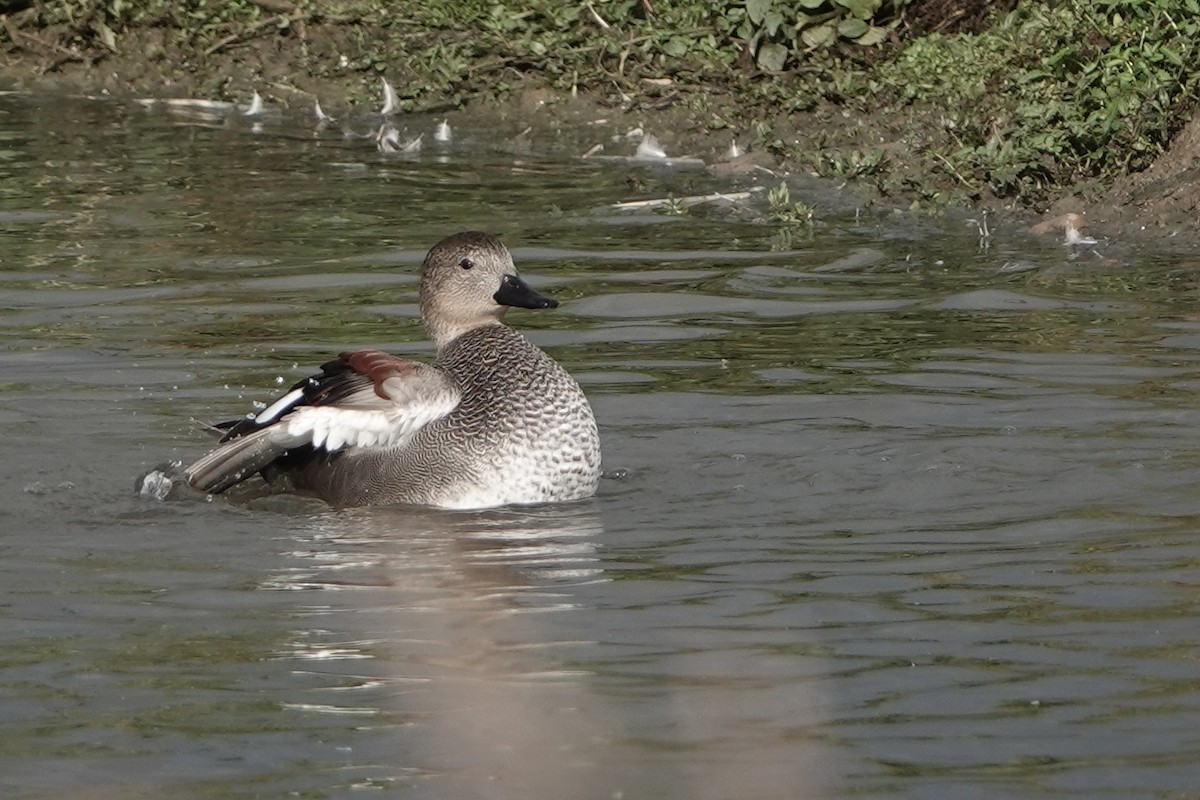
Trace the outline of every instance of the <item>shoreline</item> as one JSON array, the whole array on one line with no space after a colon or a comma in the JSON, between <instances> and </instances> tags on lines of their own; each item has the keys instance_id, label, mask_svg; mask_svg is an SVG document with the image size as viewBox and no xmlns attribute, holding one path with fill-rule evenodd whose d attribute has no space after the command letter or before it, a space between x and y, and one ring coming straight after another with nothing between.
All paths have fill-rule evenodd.
<instances>
[{"instance_id":1,"label":"shoreline","mask_svg":"<svg viewBox=\"0 0 1200 800\"><path fill-rule=\"evenodd\" d=\"M959 172L933 143L939 122L917 107L899 118L882 107L871 114L826 100L791 109L770 108L761 85L746 95L732 85L707 84L642 65L633 75L600 89L595 76L563 84L563 76L533 69L516 70L489 94L475 88L439 89L427 74L429 62L403 61L395 67L373 57L364 62L365 43L353 37L372 28L324 22L272 33L260 21L202 48L173 41L168 28L149 26L120 31L106 46L83 46L48 31L15 30L11 15L4 19L10 58L0 69L0 90L49 96L77 93L126 99L171 97L247 103L256 91L271 105L300 109L318 100L326 111L349 108L362 113L378 106L381 81L386 78L397 86L402 113L492 115L502 120L535 115L540 126L557 129L586 126L602 116L615 126L654 132L670 155L698 156L716 171L727 170L731 192L745 188L736 167L718 166L719 152L735 140L752 154L743 168L761 167L782 176L816 177L852 187L868 205L931 214L959 208L966 216L983 211L1028 226L1077 213L1093 237L1182 252L1200 246L1200 173L1189 166L1200 161L1200 116L1186 123L1148 168L1123 174L1106 187L1092 180L1046 187L1044 199L995 196L972 175ZM278 21L287 10L263 17Z\"/></svg>"}]
</instances>

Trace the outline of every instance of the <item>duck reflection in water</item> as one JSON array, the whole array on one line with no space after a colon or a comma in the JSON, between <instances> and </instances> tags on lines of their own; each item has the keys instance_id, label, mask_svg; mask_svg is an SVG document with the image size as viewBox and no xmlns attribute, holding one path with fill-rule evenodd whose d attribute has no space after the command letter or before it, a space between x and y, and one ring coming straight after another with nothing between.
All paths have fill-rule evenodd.
<instances>
[{"instance_id":1,"label":"duck reflection in water","mask_svg":"<svg viewBox=\"0 0 1200 800\"><path fill-rule=\"evenodd\" d=\"M605 558L603 526L592 503L466 513L394 508L362 509L312 517L291 554L298 564L274 577L264 588L323 590L319 602L310 604L307 630L297 631L290 655L332 684L313 691L312 709L329 713L331 702L375 718L358 733L365 742L350 749L373 754L366 762L344 768L373 782L408 783L418 774L431 797L611 798L615 797L774 798L811 797L816 759L793 739L761 748L752 727L739 733L727 724L744 716L741 692L717 679L702 688L684 674L695 667L694 645L680 641L679 631L629 631L622 628L641 616L623 597L636 570ZM736 667L717 655L705 666L717 675Z\"/></svg>"}]
</instances>

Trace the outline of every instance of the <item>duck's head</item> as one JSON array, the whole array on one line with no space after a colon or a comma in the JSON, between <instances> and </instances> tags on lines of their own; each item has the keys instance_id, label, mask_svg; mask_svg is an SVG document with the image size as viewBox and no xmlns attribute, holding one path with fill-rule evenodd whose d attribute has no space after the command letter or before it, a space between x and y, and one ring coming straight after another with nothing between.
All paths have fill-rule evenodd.
<instances>
[{"instance_id":1,"label":"duck's head","mask_svg":"<svg viewBox=\"0 0 1200 800\"><path fill-rule=\"evenodd\" d=\"M533 290L519 276L509 251L499 239L487 233L471 231L455 234L442 240L429 251L422 265L420 293L420 303L422 318L432 339L439 346L476 327L499 322L509 306L535 309L557 307L557 301Z\"/></svg>"}]
</instances>

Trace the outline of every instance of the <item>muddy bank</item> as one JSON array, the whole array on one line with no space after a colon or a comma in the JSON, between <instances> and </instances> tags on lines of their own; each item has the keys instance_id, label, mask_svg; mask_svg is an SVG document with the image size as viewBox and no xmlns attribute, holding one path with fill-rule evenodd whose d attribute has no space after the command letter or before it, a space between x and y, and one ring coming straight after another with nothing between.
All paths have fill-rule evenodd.
<instances>
[{"instance_id":1,"label":"muddy bank","mask_svg":"<svg viewBox=\"0 0 1200 800\"><path fill-rule=\"evenodd\" d=\"M984 190L964 191L954 175L932 175L930 155L910 143L932 139L937 118L916 113L903 118L885 112L863 113L827 101L781 113L726 87L696 84L679 77L644 78L607 87L563 88L555 76L514 68L493 95L471 90L433 92L421 82L429 79L415 62L375 62L360 32L342 25L312 24L284 32L253 31L199 48L179 44L167 28L148 27L123 31L112 47L86 47L53 29L19 29L6 19L7 56L0 68L0 89L43 94L67 93L104 94L120 97L195 97L245 103L257 91L270 106L303 112L318 99L325 109L367 111L378 107L382 78L397 85L405 111L494 115L516 129L568 131L582 148L591 138L602 144L616 133L640 128L657 135L668 154L699 156L736 189L753 183L810 181L820 173L795 155L815 148L886 163L834 163L830 180L844 191L846 205L875 205L930 214L955 206L970 213L985 208L1012 231L1072 212L1102 244L1188 250L1200 245L1196 223L1200 200L1200 123L1193 119L1148 169L1132 173L1106 188L1087 183L1052 188L1040 202L997 197ZM729 164L726 154L732 140L751 150L751 154ZM1049 225L1050 235L1061 236L1061 225ZM632 199L646 194L633 185ZM823 203L833 195L821 192Z\"/></svg>"}]
</instances>

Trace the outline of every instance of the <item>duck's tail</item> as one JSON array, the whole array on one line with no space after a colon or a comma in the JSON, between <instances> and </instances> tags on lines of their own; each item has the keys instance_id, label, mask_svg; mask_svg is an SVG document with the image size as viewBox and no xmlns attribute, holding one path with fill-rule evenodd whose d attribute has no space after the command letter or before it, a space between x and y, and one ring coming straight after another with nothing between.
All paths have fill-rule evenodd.
<instances>
[{"instance_id":1,"label":"duck's tail","mask_svg":"<svg viewBox=\"0 0 1200 800\"><path fill-rule=\"evenodd\" d=\"M196 489L213 494L222 492L261 471L287 452L288 447L272 428L264 428L226 441L184 469L183 473L187 482Z\"/></svg>"}]
</instances>

